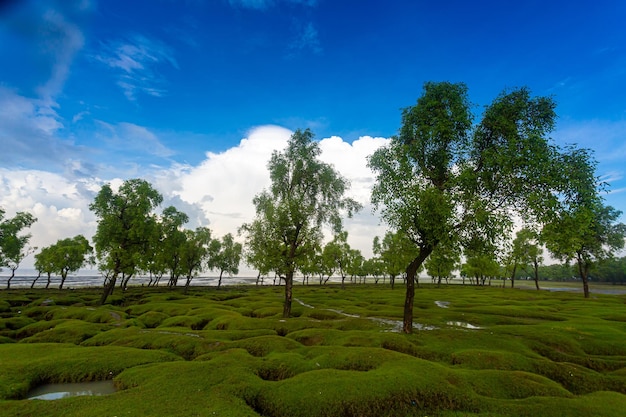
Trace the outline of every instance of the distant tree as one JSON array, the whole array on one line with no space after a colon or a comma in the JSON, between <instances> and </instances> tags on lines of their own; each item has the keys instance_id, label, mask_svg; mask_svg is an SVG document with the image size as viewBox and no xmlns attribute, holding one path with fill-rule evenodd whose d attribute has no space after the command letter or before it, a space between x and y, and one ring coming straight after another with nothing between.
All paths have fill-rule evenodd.
<instances>
[{"instance_id":1,"label":"distant tree","mask_svg":"<svg viewBox=\"0 0 626 417\"><path fill-rule=\"evenodd\" d=\"M0 208L0 272L2 267L8 267L11 271L11 275L7 281L7 289L10 289L10 285L16 271L24 258L30 254L34 249L28 246L31 234L22 234L23 230L30 227L37 219L29 213L21 212L16 213L14 217L5 219L5 211Z\"/></svg>"},{"instance_id":2,"label":"distant tree","mask_svg":"<svg viewBox=\"0 0 626 417\"><path fill-rule=\"evenodd\" d=\"M350 249L348 253L346 268L346 272L351 278L351 282L356 282L356 278L360 279L359 280L359 284L362 280L364 284L365 282L366 278L369 273L367 269L366 260L359 249Z\"/></svg>"},{"instance_id":3,"label":"distant tree","mask_svg":"<svg viewBox=\"0 0 626 417\"><path fill-rule=\"evenodd\" d=\"M433 252L429 258L425 261L424 266L429 276L437 280L437 286L441 285L442 278L445 278L447 283L448 278L452 276L453 271L457 269L460 265L460 260L461 252L459 248L454 246L445 246L439 245Z\"/></svg>"},{"instance_id":4,"label":"distant tree","mask_svg":"<svg viewBox=\"0 0 626 417\"><path fill-rule=\"evenodd\" d=\"M537 234L529 228L522 228L517 232L507 259L508 263L507 267L510 272L511 284L511 288L513 288L518 268L525 270L532 267L536 289L539 290L539 265L543 260L542 254L544 250L539 246Z\"/></svg>"},{"instance_id":5,"label":"distant tree","mask_svg":"<svg viewBox=\"0 0 626 417\"><path fill-rule=\"evenodd\" d=\"M38 272L38 276L31 285L31 288L33 288L35 283L41 274L45 273L47 276L46 290L48 288L51 282L51 276L55 271L55 266L53 262L52 253L50 247L44 247L34 256L35 260L34 266Z\"/></svg>"},{"instance_id":6,"label":"distant tree","mask_svg":"<svg viewBox=\"0 0 626 417\"><path fill-rule=\"evenodd\" d=\"M395 278L402 275L406 272L406 267L416 255L417 251L414 245L402 231L394 232L389 231L385 235L382 240L377 236L373 240L373 251L380 259L382 263L384 273L390 277L390 284L393 290L395 283Z\"/></svg>"},{"instance_id":7,"label":"distant tree","mask_svg":"<svg viewBox=\"0 0 626 417\"><path fill-rule=\"evenodd\" d=\"M554 100L544 97L532 98L526 88L503 92L485 110L480 124L473 124L472 106L469 101L465 84L427 82L416 105L403 110L401 132L370 157L369 164L376 174L376 181L372 193L372 203L381 210L383 219L394 229L402 231L415 246L417 254L406 266L407 283L404 309L403 331L409 334L412 330L416 272L438 245L453 245L463 243L469 233L480 233L488 240L496 242L511 229L513 211L526 211L524 218L531 219L545 210L551 196L552 178L547 174L553 166L555 149L548 144L546 137L555 124Z\"/></svg>"},{"instance_id":8,"label":"distant tree","mask_svg":"<svg viewBox=\"0 0 626 417\"><path fill-rule=\"evenodd\" d=\"M558 259L568 262L574 260L578 268L578 273L583 283L584 297L589 298L589 287L588 283L589 271L594 264L610 257L618 250L624 247L626 232L626 225L617 222L622 212L605 205L598 189L598 180L595 174L596 164L589 150L570 148L568 152L563 154L564 174L568 184L561 192L560 204L554 211L554 218L542 228L541 238L550 252Z\"/></svg>"},{"instance_id":9,"label":"distant tree","mask_svg":"<svg viewBox=\"0 0 626 417\"><path fill-rule=\"evenodd\" d=\"M188 291L191 281L198 273L202 271L207 262L219 249L219 243L212 239L210 229L203 227L197 227L194 231L188 230L184 231L186 237L181 252L181 267L185 274L186 278L185 289L185 293Z\"/></svg>"},{"instance_id":10,"label":"distant tree","mask_svg":"<svg viewBox=\"0 0 626 417\"><path fill-rule=\"evenodd\" d=\"M332 265L332 269L339 272L341 280L341 287L345 289L345 280L351 262L352 250L347 241L348 234L345 230L338 233L336 233L332 241L328 242L324 247L322 256L329 265Z\"/></svg>"},{"instance_id":11,"label":"distant tree","mask_svg":"<svg viewBox=\"0 0 626 417\"><path fill-rule=\"evenodd\" d=\"M222 237L221 241L219 240L215 240L217 248L209 259L207 264L209 269L215 270L219 271L218 290L221 286L223 273L233 276L239 272L239 264L241 259L242 249L241 243L235 242L232 234L228 233Z\"/></svg>"},{"instance_id":12,"label":"distant tree","mask_svg":"<svg viewBox=\"0 0 626 417\"><path fill-rule=\"evenodd\" d=\"M614 284L626 284L626 257L617 258L611 257L612 258L605 259L598 263L595 275L599 281L610 282Z\"/></svg>"},{"instance_id":13,"label":"distant tree","mask_svg":"<svg viewBox=\"0 0 626 417\"><path fill-rule=\"evenodd\" d=\"M83 235L78 235L74 237L58 240L56 243L45 248L39 254L35 256L36 261L35 264L39 271L48 272L48 284L50 280L50 271L58 274L62 278L58 289L62 289L69 273L75 272L86 265L95 263L92 255L93 249L87 240Z\"/></svg>"},{"instance_id":14,"label":"distant tree","mask_svg":"<svg viewBox=\"0 0 626 417\"><path fill-rule=\"evenodd\" d=\"M185 273L182 263L182 251L185 246L186 242L188 236L182 228L184 224L189 221L189 217L185 213L178 211L174 206L170 206L164 209L158 226L161 232L159 244L161 246L157 250L159 257L158 262L164 265L170 276L168 284L169 287L175 287L181 274Z\"/></svg>"},{"instance_id":15,"label":"distant tree","mask_svg":"<svg viewBox=\"0 0 626 417\"><path fill-rule=\"evenodd\" d=\"M338 174L333 167L317 159L321 152L318 142L313 141L313 133L308 129L304 131L297 130L288 141L287 148L281 152L274 151L268 165L270 173L271 187L256 196L253 201L256 209L256 219L241 227L251 241L249 248L253 250L263 247L269 248L271 268L285 274L285 298L283 312L283 317L289 317L291 312L293 278L294 274L319 245L322 224L329 224L335 233L341 229L341 216L344 211L349 216L360 207L354 200L344 197L348 187L348 181ZM265 230L264 236L259 236L258 230Z\"/></svg>"},{"instance_id":16,"label":"distant tree","mask_svg":"<svg viewBox=\"0 0 626 417\"><path fill-rule=\"evenodd\" d=\"M155 221L153 211L162 201L162 196L147 181L140 179L132 179L124 182L116 193L109 184L104 185L98 193L90 207L98 219L98 226L93 239L100 269L104 271L110 271L100 302L104 304L115 288L116 281L119 276L128 277L133 275L145 254L150 248L150 240L153 236L152 230Z\"/></svg>"}]
</instances>

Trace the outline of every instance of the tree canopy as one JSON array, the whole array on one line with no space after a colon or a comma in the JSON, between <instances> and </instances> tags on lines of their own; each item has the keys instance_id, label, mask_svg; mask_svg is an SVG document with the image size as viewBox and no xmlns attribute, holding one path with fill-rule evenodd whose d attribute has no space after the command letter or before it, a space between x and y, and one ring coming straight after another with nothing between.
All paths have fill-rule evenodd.
<instances>
[{"instance_id":1,"label":"tree canopy","mask_svg":"<svg viewBox=\"0 0 626 417\"><path fill-rule=\"evenodd\" d=\"M243 225L241 229L247 236L248 258L267 271L273 270L285 279L285 297L283 316L289 317L291 310L293 275L319 245L322 235L322 225L327 224L336 232L340 231L344 211L349 216L360 207L357 202L344 196L350 184L332 166L319 160L320 150L318 143L313 140L313 133L308 130L296 130L289 140L286 148L282 152L274 151L268 164L270 174L271 186L253 198L257 217L251 222Z\"/></svg>"},{"instance_id":2,"label":"tree canopy","mask_svg":"<svg viewBox=\"0 0 626 417\"><path fill-rule=\"evenodd\" d=\"M0 207L0 271L2 267L9 267L12 272L11 276L7 279L7 289L10 288L11 281L15 274L15 271L19 266L22 261L30 252L28 245L31 235L23 233L23 230L30 227L37 219L31 214L24 212L17 212L13 218L5 218L5 211Z\"/></svg>"},{"instance_id":3,"label":"tree canopy","mask_svg":"<svg viewBox=\"0 0 626 417\"><path fill-rule=\"evenodd\" d=\"M554 161L555 149L548 143L547 134L553 129L555 117L555 102L549 97L531 97L529 89L523 88L503 92L485 109L481 121L475 124L466 84L426 82L415 106L407 108L402 112L402 125L398 135L391 138L389 144L376 151L369 159L369 164L377 178L372 193L372 202L381 212L383 218L393 229L402 231L419 251L406 268L407 280L403 332L412 332L414 287L417 270L438 245L462 245L478 233L484 240L496 242L511 229L513 211L524 211L527 218L539 216L552 201L553 180L550 169Z\"/></svg>"},{"instance_id":4,"label":"tree canopy","mask_svg":"<svg viewBox=\"0 0 626 417\"><path fill-rule=\"evenodd\" d=\"M110 271L111 275L102 295L101 303L105 302L114 289L117 277L121 274L128 276L135 274L143 256L150 246L150 240L153 234L155 219L153 211L162 201L162 195L151 186L147 181L140 179L131 179L125 181L115 193L108 183L101 188L90 207L98 219L98 226L93 239L101 270Z\"/></svg>"}]
</instances>

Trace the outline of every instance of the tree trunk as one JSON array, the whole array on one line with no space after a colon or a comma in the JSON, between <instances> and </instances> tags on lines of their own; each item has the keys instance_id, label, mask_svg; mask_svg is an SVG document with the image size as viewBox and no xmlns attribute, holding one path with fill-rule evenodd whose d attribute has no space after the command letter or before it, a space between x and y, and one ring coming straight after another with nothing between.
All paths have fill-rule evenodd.
<instances>
[{"instance_id":1,"label":"tree trunk","mask_svg":"<svg viewBox=\"0 0 626 417\"><path fill-rule=\"evenodd\" d=\"M223 271L224 270L220 271L220 275L219 276L217 289L220 289L222 280Z\"/></svg>"},{"instance_id":2,"label":"tree trunk","mask_svg":"<svg viewBox=\"0 0 626 417\"><path fill-rule=\"evenodd\" d=\"M37 281L41 276L41 272L39 271L38 270L38 274L37 276L33 281L31 284L30 288L33 289L35 284Z\"/></svg>"},{"instance_id":3,"label":"tree trunk","mask_svg":"<svg viewBox=\"0 0 626 417\"><path fill-rule=\"evenodd\" d=\"M511 288L514 288L515 276L517 267L517 263L514 263L513 268L512 274L511 277Z\"/></svg>"},{"instance_id":4,"label":"tree trunk","mask_svg":"<svg viewBox=\"0 0 626 417\"><path fill-rule=\"evenodd\" d=\"M67 271L62 270L61 273L61 282L59 286L60 291L63 288L65 280L66 280L67 275Z\"/></svg>"},{"instance_id":5,"label":"tree trunk","mask_svg":"<svg viewBox=\"0 0 626 417\"><path fill-rule=\"evenodd\" d=\"M538 265L539 267L537 260L535 259L533 263L534 271L534 277L535 285L537 290L540 290L539 283L539 278Z\"/></svg>"},{"instance_id":6,"label":"tree trunk","mask_svg":"<svg viewBox=\"0 0 626 417\"><path fill-rule=\"evenodd\" d=\"M589 292L588 277L588 267L580 255L579 254L577 260L579 271L579 273L583 283L584 298L589 298L590 294Z\"/></svg>"},{"instance_id":7,"label":"tree trunk","mask_svg":"<svg viewBox=\"0 0 626 417\"><path fill-rule=\"evenodd\" d=\"M124 278L122 287L125 292L127 289L128 283L131 278L134 274L132 273L126 277Z\"/></svg>"},{"instance_id":8,"label":"tree trunk","mask_svg":"<svg viewBox=\"0 0 626 417\"><path fill-rule=\"evenodd\" d=\"M110 279L109 282L105 285L104 290L102 296L100 300L100 305L104 305L108 297L112 294L115 287L117 277L117 273L115 271L113 275Z\"/></svg>"},{"instance_id":9,"label":"tree trunk","mask_svg":"<svg viewBox=\"0 0 626 417\"><path fill-rule=\"evenodd\" d=\"M294 271L288 271L285 280L285 296L283 312L283 318L290 318L292 299L292 291Z\"/></svg>"},{"instance_id":10,"label":"tree trunk","mask_svg":"<svg viewBox=\"0 0 626 417\"><path fill-rule=\"evenodd\" d=\"M47 274L47 280L46 287L44 288L48 289L51 282L51 274L49 271Z\"/></svg>"},{"instance_id":11,"label":"tree trunk","mask_svg":"<svg viewBox=\"0 0 626 417\"><path fill-rule=\"evenodd\" d=\"M420 253L408 266L406 270L406 290L403 323L403 332L408 334L412 333L414 296L415 292L415 283L417 271L427 257L429 256L433 249L431 246L427 248L420 248Z\"/></svg>"},{"instance_id":12,"label":"tree trunk","mask_svg":"<svg viewBox=\"0 0 626 417\"><path fill-rule=\"evenodd\" d=\"M192 275L191 273L187 275L184 290L184 294L187 294L188 292L189 286L190 288L190 283L192 279Z\"/></svg>"}]
</instances>

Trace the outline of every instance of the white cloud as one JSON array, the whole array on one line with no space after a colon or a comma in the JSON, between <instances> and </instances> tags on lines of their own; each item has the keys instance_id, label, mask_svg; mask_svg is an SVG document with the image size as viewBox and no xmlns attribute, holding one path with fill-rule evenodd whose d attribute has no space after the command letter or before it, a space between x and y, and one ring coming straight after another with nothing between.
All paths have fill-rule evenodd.
<instances>
[{"instance_id":1,"label":"white cloud","mask_svg":"<svg viewBox=\"0 0 626 417\"><path fill-rule=\"evenodd\" d=\"M30 246L41 248L54 243L59 239L70 237L81 234L90 239L95 232L96 226L95 218L88 208L101 184L98 180L94 179L82 181L69 180L58 174L37 170L14 170L0 169L0 207L6 210L7 216L12 217L17 211L29 212L38 219L29 230L32 236ZM22 263L21 268L31 268L34 262L32 254Z\"/></svg>"},{"instance_id":2,"label":"white cloud","mask_svg":"<svg viewBox=\"0 0 626 417\"><path fill-rule=\"evenodd\" d=\"M157 97L165 95L167 90L161 86L166 82L155 70L161 64L168 63L178 70L178 64L168 46L158 40L150 39L140 35L137 35L125 41L119 41L103 45L101 52L93 57L103 63L117 73L118 78L117 85L121 87L126 97L132 101L136 100L138 92Z\"/></svg>"},{"instance_id":3,"label":"white cloud","mask_svg":"<svg viewBox=\"0 0 626 417\"><path fill-rule=\"evenodd\" d=\"M66 20L63 15L55 11L49 10L44 14L44 23L43 28L46 50L51 52L54 56L51 72L51 76L45 84L39 88L39 93L48 103L52 103L55 96L62 91L62 88L67 78L74 55L83 47L84 39L81 31L76 25Z\"/></svg>"},{"instance_id":4,"label":"white cloud","mask_svg":"<svg viewBox=\"0 0 626 417\"><path fill-rule=\"evenodd\" d=\"M208 152L205 159L195 166L180 164L174 164L168 167L142 167L141 176L153 184L164 196L162 208L172 204L190 216L188 227L209 226L217 237L229 233L236 234L239 227L254 218L255 213L252 201L254 196L270 185L267 163L273 151L284 149L292 131L276 126L262 126L254 129L237 145L221 153ZM40 248L52 244L61 238L70 237L80 233L91 240L96 228L96 220L88 207L104 182L110 183L114 189L122 183L122 178L101 179L93 177L76 180L69 180L61 175L39 170L14 170L0 169L0 205L10 215L18 211L29 211L39 219L31 229L32 237L31 244ZM351 245L361 250L365 256L371 256L371 243L374 236L384 234L384 228L379 225L378 217L370 212L369 195L374 176L366 166L366 157L387 141L383 138L374 138L365 136L350 144L337 137L320 140L321 160L331 164L352 183L349 195L364 205L363 211L345 223ZM21 267L32 267L32 256ZM241 274L253 273L242 267Z\"/></svg>"}]
</instances>

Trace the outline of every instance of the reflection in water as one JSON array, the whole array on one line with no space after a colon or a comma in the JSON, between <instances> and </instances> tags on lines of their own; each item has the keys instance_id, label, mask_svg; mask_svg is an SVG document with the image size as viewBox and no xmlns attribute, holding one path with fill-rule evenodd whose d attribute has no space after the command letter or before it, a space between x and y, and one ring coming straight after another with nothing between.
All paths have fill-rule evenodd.
<instances>
[{"instance_id":1,"label":"reflection in water","mask_svg":"<svg viewBox=\"0 0 626 417\"><path fill-rule=\"evenodd\" d=\"M111 394L116 392L113 381L110 380L106 381L100 381L76 383L48 384L37 387L29 392L26 399L54 400L76 396L95 396Z\"/></svg>"},{"instance_id":2,"label":"reflection in water","mask_svg":"<svg viewBox=\"0 0 626 417\"><path fill-rule=\"evenodd\" d=\"M458 321L449 321L446 323L450 326L461 327L463 328L475 330L476 329L482 329L481 327L472 325L472 324L464 322Z\"/></svg>"}]
</instances>

